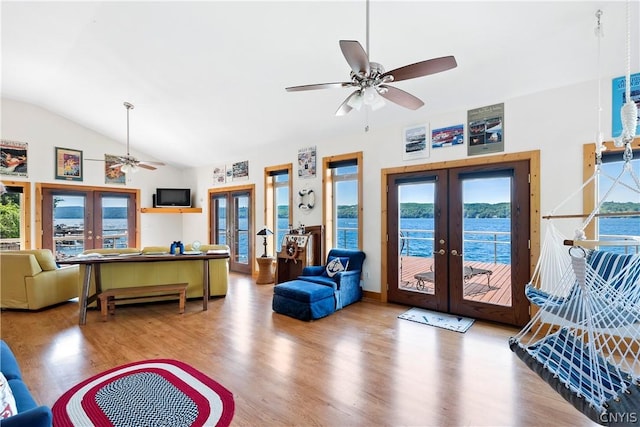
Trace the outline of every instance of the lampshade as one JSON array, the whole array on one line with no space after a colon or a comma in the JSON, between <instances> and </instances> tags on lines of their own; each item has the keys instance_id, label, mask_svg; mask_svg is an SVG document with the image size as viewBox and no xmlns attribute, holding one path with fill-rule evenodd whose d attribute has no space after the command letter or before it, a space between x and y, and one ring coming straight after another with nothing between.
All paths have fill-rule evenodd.
<instances>
[{"instance_id":1,"label":"lampshade","mask_svg":"<svg viewBox=\"0 0 640 427\"><path fill-rule=\"evenodd\" d=\"M265 226L256 234L259 236L268 236L273 234L273 232Z\"/></svg>"}]
</instances>

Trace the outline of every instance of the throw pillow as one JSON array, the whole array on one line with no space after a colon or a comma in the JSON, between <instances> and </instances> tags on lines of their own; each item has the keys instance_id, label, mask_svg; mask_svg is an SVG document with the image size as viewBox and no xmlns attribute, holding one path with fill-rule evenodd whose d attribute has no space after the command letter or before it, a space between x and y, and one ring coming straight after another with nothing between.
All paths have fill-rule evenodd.
<instances>
[{"instance_id":1,"label":"throw pillow","mask_svg":"<svg viewBox=\"0 0 640 427\"><path fill-rule=\"evenodd\" d=\"M335 276L339 272L346 271L348 267L349 259L348 257L329 257L328 262L323 273L325 275L331 278Z\"/></svg>"},{"instance_id":2,"label":"throw pillow","mask_svg":"<svg viewBox=\"0 0 640 427\"><path fill-rule=\"evenodd\" d=\"M34 255L39 264L41 269L44 271L56 270L58 267L56 263L55 259L51 250L47 249L35 249L33 250L25 250L21 252L26 253L30 253Z\"/></svg>"},{"instance_id":3,"label":"throw pillow","mask_svg":"<svg viewBox=\"0 0 640 427\"><path fill-rule=\"evenodd\" d=\"M16 404L15 399L6 379L2 373L0 373L0 419L4 419L16 414L17 414L17 408Z\"/></svg>"}]
</instances>

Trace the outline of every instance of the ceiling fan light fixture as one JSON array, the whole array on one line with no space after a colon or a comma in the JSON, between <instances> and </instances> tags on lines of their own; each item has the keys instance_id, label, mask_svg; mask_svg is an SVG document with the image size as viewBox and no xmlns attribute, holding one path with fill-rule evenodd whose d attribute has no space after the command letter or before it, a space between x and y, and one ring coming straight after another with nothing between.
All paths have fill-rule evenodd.
<instances>
[{"instance_id":1,"label":"ceiling fan light fixture","mask_svg":"<svg viewBox=\"0 0 640 427\"><path fill-rule=\"evenodd\" d=\"M375 87L369 86L364 89L364 93L363 100L364 104L370 107L374 111L375 111L385 106L385 101L380 95Z\"/></svg>"},{"instance_id":2,"label":"ceiling fan light fixture","mask_svg":"<svg viewBox=\"0 0 640 427\"><path fill-rule=\"evenodd\" d=\"M134 173L138 172L139 169L134 165L127 164L123 164L120 168L121 171L126 174L130 173Z\"/></svg>"},{"instance_id":3,"label":"ceiling fan light fixture","mask_svg":"<svg viewBox=\"0 0 640 427\"><path fill-rule=\"evenodd\" d=\"M360 110L363 104L363 98L362 91L360 91L355 95L351 97L350 97L347 103L350 107L357 110L358 111Z\"/></svg>"}]
</instances>

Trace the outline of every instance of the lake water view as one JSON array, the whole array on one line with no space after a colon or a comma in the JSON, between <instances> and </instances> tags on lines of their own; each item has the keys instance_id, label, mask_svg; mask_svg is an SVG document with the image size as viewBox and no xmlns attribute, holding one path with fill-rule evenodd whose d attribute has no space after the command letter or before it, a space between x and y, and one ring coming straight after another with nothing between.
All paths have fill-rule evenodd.
<instances>
[{"instance_id":1,"label":"lake water view","mask_svg":"<svg viewBox=\"0 0 640 427\"><path fill-rule=\"evenodd\" d=\"M465 218L464 223L465 231L463 253L467 261L510 263L510 228L511 220L507 218ZM405 218L401 220L402 252L403 256L431 257L433 252L433 233L434 225L433 218ZM601 235L629 235L640 236L640 217L628 217L624 218L600 218ZM338 246L348 248L355 248L357 244L357 224L354 218L338 218ZM105 231L105 235L119 233L126 228L126 219L105 219L103 223ZM63 218L57 218L53 226L63 224L69 227L80 227L83 223L83 219ZM73 255L82 252L83 248L79 246L69 246L58 249L66 255ZM247 248L248 233L240 232L240 248ZM279 218L279 228L288 228L288 218ZM126 247L126 239L116 239L116 247ZM240 259L248 261L248 254L246 249L241 249ZM282 235L276 238L276 253L280 248ZM240 228L246 230L248 223L241 221ZM615 251L623 251L619 247Z\"/></svg>"}]
</instances>

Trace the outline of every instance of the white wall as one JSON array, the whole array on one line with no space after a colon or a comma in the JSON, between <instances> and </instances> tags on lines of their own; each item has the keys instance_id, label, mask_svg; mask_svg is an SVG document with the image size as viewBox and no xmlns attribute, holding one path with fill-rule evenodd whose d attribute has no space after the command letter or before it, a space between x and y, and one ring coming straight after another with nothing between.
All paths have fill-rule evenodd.
<instances>
[{"instance_id":1,"label":"white wall","mask_svg":"<svg viewBox=\"0 0 640 427\"><path fill-rule=\"evenodd\" d=\"M55 147L61 147L82 150L84 158L103 159L105 154L121 155L126 153L125 141L115 141L37 106L3 98L1 115L2 121L1 138L28 143L28 177L1 176L4 180L27 181L32 182L32 195L34 188L33 183L52 183L73 185L106 186L104 182L104 166L103 162L84 161L83 182L55 180ZM157 187L176 187L189 186L185 181L183 171L169 166L164 166L154 172L142 170L134 174L129 174L125 187L141 189L141 207L150 207L152 203L152 195ZM166 215L142 214L141 219L141 246L165 245L182 237L182 218L178 215ZM131 155L148 160L157 160L148 155L133 151ZM35 242L36 227L33 223L31 241ZM32 201L32 212L35 212L35 197ZM123 133L126 139L126 126L123 121Z\"/></svg>"},{"instance_id":2,"label":"white wall","mask_svg":"<svg viewBox=\"0 0 640 427\"><path fill-rule=\"evenodd\" d=\"M487 99L485 105L505 102L505 152L512 153L539 149L541 153L541 210L544 215L579 187L582 181L582 145L592 141L597 130L597 82L587 82L513 99ZM208 228L207 190L212 187L212 166L249 160L249 183L255 184L256 228L263 224L263 171L264 167L291 162L294 166L294 192L308 185L318 194L315 210L305 214L294 208L294 224L316 225L321 223L321 178L300 180L296 178L297 150L305 146L297 142L284 141L260 153L249 153L243 158L216 158L210 166L183 171L165 166L154 172L141 171L126 185L142 189L143 206L148 206L154 189L163 186L188 186L192 189L196 206L204 207L203 214L165 215L142 214L142 245L165 244L179 238L186 242L196 240L207 241ZM364 289L375 292L381 292L380 223L381 202L380 169L424 163L467 158L467 145L432 150L429 158L403 162L401 136L403 127L418 124L414 122L395 127L378 129L373 122L371 132L350 135L317 143L318 168L323 157L358 151L363 151L364 191L364 250L367 254ZM2 99L2 138L29 142L29 182L53 182L53 146L83 149L85 157L102 157L104 153L116 154L124 151L122 145L39 108L23 103ZM466 111L484 105L464 105L461 99L461 110L431 117L426 107L423 122L434 128L466 123ZM85 162L86 178L82 184L103 185L102 169ZM610 136L610 99L603 99L603 133ZM567 208L579 212L582 200L576 200Z\"/></svg>"}]
</instances>

